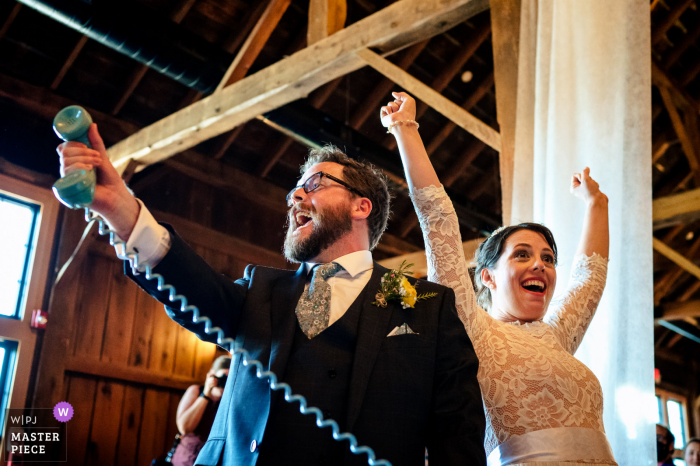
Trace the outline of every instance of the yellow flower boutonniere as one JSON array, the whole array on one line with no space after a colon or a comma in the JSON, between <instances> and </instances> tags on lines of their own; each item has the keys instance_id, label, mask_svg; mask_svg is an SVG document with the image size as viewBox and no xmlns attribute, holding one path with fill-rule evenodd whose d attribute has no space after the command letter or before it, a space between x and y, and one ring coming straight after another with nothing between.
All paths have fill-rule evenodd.
<instances>
[{"instance_id":1,"label":"yellow flower boutonniere","mask_svg":"<svg viewBox=\"0 0 700 466\"><path fill-rule=\"evenodd\" d=\"M407 280L406 275L411 275L414 273L408 269L414 265L413 263L406 265L406 261L403 261L399 268L390 270L381 279L381 286L379 291L375 296L376 301L371 304L381 307L387 307L388 301L393 300L400 301L403 308L414 308L416 302L434 297L438 293L426 293L419 295L413 285Z\"/></svg>"}]
</instances>

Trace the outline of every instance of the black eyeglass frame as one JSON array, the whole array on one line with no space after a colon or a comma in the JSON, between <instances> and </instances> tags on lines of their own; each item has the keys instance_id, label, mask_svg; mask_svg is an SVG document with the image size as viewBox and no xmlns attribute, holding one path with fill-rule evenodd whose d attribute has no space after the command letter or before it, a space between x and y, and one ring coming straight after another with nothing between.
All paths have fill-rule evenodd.
<instances>
[{"instance_id":1,"label":"black eyeglass frame","mask_svg":"<svg viewBox=\"0 0 700 466\"><path fill-rule=\"evenodd\" d=\"M361 192L354 188L344 181L334 176L322 171L320 171L311 175L303 184L295 186L287 195L286 198L288 206L290 206L293 195L299 188L303 188L305 193L307 194L317 189L321 186L321 180L325 177L341 185L350 191L360 196L361 197L365 197ZM315 188L310 189L306 186L318 175L319 177L318 184Z\"/></svg>"}]
</instances>

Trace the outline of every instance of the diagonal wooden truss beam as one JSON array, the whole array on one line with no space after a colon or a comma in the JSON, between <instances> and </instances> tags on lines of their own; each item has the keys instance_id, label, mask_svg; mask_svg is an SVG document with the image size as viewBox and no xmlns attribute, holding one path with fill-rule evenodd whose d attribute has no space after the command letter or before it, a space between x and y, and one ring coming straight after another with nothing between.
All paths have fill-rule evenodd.
<instances>
[{"instance_id":1,"label":"diagonal wooden truss beam","mask_svg":"<svg viewBox=\"0 0 700 466\"><path fill-rule=\"evenodd\" d=\"M243 79L255 60L258 56L290 4L292 0L271 0L260 17L228 69L214 93L218 93L224 88Z\"/></svg>"},{"instance_id":2,"label":"diagonal wooden truss beam","mask_svg":"<svg viewBox=\"0 0 700 466\"><path fill-rule=\"evenodd\" d=\"M700 268L681 254L676 251L661 241L656 238L653 238L653 248L660 253L699 279L700 279Z\"/></svg>"},{"instance_id":3,"label":"diagonal wooden truss beam","mask_svg":"<svg viewBox=\"0 0 700 466\"><path fill-rule=\"evenodd\" d=\"M660 319L667 320L679 320L687 318L687 317L700 318L700 300L692 300L694 301L677 302L666 304L662 306L663 314Z\"/></svg>"},{"instance_id":4,"label":"diagonal wooden truss beam","mask_svg":"<svg viewBox=\"0 0 700 466\"><path fill-rule=\"evenodd\" d=\"M212 137L223 133L261 114L308 95L311 91L339 77L365 66L365 62L356 55L356 51L369 47L376 47L383 53L397 50L443 32L488 8L488 0L443 0L439 2L426 2L422 0L400 0L327 38L290 56L262 70L143 129L134 135L111 147L108 152L112 161L118 169L122 169L130 158L135 158L145 165L156 163Z\"/></svg>"},{"instance_id":5,"label":"diagonal wooden truss beam","mask_svg":"<svg viewBox=\"0 0 700 466\"><path fill-rule=\"evenodd\" d=\"M669 88L660 85L658 88L677 135L681 142L682 147L695 178L698 183L700 183L700 164L698 161L699 154L697 153L697 149L692 139L691 131L697 131L697 128L690 128L685 125L672 98Z\"/></svg>"},{"instance_id":6,"label":"diagonal wooden truss beam","mask_svg":"<svg viewBox=\"0 0 700 466\"><path fill-rule=\"evenodd\" d=\"M498 132L469 113L461 107L454 103L392 63L366 48L356 53L369 65L411 93L417 98L427 103L434 109L497 151L501 151L501 138Z\"/></svg>"}]
</instances>

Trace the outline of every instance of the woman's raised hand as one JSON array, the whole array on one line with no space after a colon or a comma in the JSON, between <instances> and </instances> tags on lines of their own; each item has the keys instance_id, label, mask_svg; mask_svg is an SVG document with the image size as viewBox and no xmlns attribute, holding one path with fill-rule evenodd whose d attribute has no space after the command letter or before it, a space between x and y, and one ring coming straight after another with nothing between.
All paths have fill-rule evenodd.
<instances>
[{"instance_id":1,"label":"woman's raised hand","mask_svg":"<svg viewBox=\"0 0 700 466\"><path fill-rule=\"evenodd\" d=\"M381 107L380 115L382 124L385 127L389 127L390 124L396 121L410 120L414 120L416 115L416 106L415 99L403 92L392 92L392 96L394 97L394 101L389 103L385 106Z\"/></svg>"},{"instance_id":2,"label":"woman's raised hand","mask_svg":"<svg viewBox=\"0 0 700 466\"><path fill-rule=\"evenodd\" d=\"M598 183L589 176L590 170L587 166L581 173L575 173L572 178L570 191L577 197L583 200L587 203L590 203L597 199L604 199L606 203L608 199L606 195L600 191Z\"/></svg>"}]
</instances>

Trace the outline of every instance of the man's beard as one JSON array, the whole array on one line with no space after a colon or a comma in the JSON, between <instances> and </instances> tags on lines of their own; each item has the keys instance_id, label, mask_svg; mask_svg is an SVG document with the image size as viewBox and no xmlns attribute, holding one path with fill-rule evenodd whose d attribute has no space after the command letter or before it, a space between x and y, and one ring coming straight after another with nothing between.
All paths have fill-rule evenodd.
<instances>
[{"instance_id":1,"label":"man's beard","mask_svg":"<svg viewBox=\"0 0 700 466\"><path fill-rule=\"evenodd\" d=\"M284 244L284 256L291 262L306 262L318 256L320 253L352 230L352 219L348 204L326 208L324 212L314 211L312 230L308 237L301 239L295 239L293 235L296 226L295 211L291 209L288 218L289 225Z\"/></svg>"}]
</instances>

